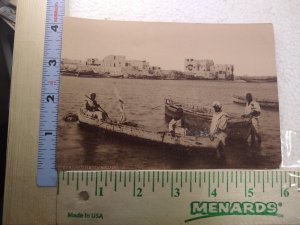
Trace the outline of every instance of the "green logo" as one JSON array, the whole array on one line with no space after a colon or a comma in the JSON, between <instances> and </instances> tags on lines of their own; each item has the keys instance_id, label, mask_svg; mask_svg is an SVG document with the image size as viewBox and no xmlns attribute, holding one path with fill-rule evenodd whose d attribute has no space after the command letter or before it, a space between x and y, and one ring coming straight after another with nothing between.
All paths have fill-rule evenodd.
<instances>
[{"instance_id":1,"label":"green logo","mask_svg":"<svg viewBox=\"0 0 300 225\"><path fill-rule=\"evenodd\" d=\"M195 201L190 203L190 210L191 218L185 220L185 223L200 219L212 217L222 216L237 215L242 215L263 216L281 216L277 213L278 211L278 207L277 203L273 202L266 202L268 203L260 202L205 202Z\"/></svg>"}]
</instances>

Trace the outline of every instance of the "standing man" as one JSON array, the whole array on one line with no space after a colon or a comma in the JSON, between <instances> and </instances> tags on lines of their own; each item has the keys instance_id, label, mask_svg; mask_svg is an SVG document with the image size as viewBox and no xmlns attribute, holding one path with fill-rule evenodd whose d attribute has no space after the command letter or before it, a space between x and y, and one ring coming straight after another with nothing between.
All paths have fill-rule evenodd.
<instances>
[{"instance_id":1,"label":"standing man","mask_svg":"<svg viewBox=\"0 0 300 225\"><path fill-rule=\"evenodd\" d=\"M257 143L260 147L261 141L261 137L259 129L259 117L261 113L261 109L259 103L254 100L251 93L247 93L246 96L246 104L244 114L241 116L244 118L249 118L249 121L251 125L251 145L255 145L256 137L257 139Z\"/></svg>"},{"instance_id":2,"label":"standing man","mask_svg":"<svg viewBox=\"0 0 300 225\"><path fill-rule=\"evenodd\" d=\"M226 130L227 126L228 114L222 111L222 106L220 102L216 101L212 104L214 111L214 115L213 113L212 121L210 127L210 131L209 136L211 141L212 141L216 138L220 140L220 148L217 149L217 157L219 158L221 157L220 150L224 150L226 143L226 136L227 138Z\"/></svg>"},{"instance_id":3,"label":"standing man","mask_svg":"<svg viewBox=\"0 0 300 225\"><path fill-rule=\"evenodd\" d=\"M185 130L182 126L183 109L182 108L178 108L176 112L176 116L169 122L169 131L174 138L177 135L175 134L180 134L181 136L185 136Z\"/></svg>"}]
</instances>

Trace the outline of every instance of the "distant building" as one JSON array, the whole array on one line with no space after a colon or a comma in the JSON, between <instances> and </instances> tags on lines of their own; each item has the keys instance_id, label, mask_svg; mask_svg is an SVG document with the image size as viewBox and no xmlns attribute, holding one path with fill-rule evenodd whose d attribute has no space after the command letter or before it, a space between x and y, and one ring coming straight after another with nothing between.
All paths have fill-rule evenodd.
<instances>
[{"instance_id":1,"label":"distant building","mask_svg":"<svg viewBox=\"0 0 300 225\"><path fill-rule=\"evenodd\" d=\"M86 65L90 65L101 66L101 63L98 58L89 58L88 60L87 58Z\"/></svg>"},{"instance_id":2,"label":"distant building","mask_svg":"<svg viewBox=\"0 0 300 225\"><path fill-rule=\"evenodd\" d=\"M217 79L228 80L234 80L234 73L233 75L234 70L234 66L230 64L215 64L215 65L211 67L211 71L217 76Z\"/></svg>"},{"instance_id":3,"label":"distant building","mask_svg":"<svg viewBox=\"0 0 300 225\"><path fill-rule=\"evenodd\" d=\"M214 65L214 61L209 59L203 59L199 60L199 59L188 58L186 59L185 59L184 63L185 69L184 67L184 72L189 75L193 75L197 77L206 77L208 80L211 76L209 75L211 71L210 70L213 65Z\"/></svg>"},{"instance_id":4,"label":"distant building","mask_svg":"<svg viewBox=\"0 0 300 225\"><path fill-rule=\"evenodd\" d=\"M77 70L78 66L82 63L81 60L76 60L64 58L62 58L61 63L61 70L64 71L73 72Z\"/></svg>"}]
</instances>

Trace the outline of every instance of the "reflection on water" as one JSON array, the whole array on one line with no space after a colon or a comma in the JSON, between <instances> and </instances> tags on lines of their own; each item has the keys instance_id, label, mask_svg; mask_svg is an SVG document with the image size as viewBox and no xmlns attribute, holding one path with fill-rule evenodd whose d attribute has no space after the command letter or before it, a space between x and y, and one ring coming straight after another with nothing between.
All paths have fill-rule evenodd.
<instances>
[{"instance_id":1,"label":"reflection on water","mask_svg":"<svg viewBox=\"0 0 300 225\"><path fill-rule=\"evenodd\" d=\"M141 143L135 143L122 139L105 135L93 129L79 127L77 123L67 123L62 120L63 116L70 112L76 113L84 102L84 95L91 92L96 92L98 103L108 112L110 117L116 119L120 119L120 112L118 106L118 102L112 85L115 83L125 103L125 110L128 120L137 123L145 129L155 131L163 131L167 130L164 114L164 99L169 98L191 104L208 105L217 100L223 104L223 110L229 113L242 114L245 108L232 102L232 94L243 95L247 92L253 93L254 97L277 99L277 83L264 83L260 84L219 81L181 81L177 80L171 81L116 79L106 78L102 79L67 77L61 77L61 83L58 135L57 167L63 169L179 169L224 168L277 168L281 162L279 124L279 111L262 111L260 122L263 142L260 150L252 149L248 146L235 143L227 146L224 159L220 160L216 159L214 152L202 152L177 150L159 147Z\"/></svg>"}]
</instances>

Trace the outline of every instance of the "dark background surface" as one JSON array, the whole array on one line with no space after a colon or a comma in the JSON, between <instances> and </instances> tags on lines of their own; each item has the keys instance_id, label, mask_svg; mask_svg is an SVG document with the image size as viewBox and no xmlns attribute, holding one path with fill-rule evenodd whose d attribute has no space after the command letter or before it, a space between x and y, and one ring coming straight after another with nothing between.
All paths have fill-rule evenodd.
<instances>
[{"instance_id":1,"label":"dark background surface","mask_svg":"<svg viewBox=\"0 0 300 225\"><path fill-rule=\"evenodd\" d=\"M4 188L5 174L6 149L7 145L7 131L8 125L9 105L10 83L11 70L11 66L8 67L7 62L11 63L12 57L6 58L8 55L11 56L13 47L14 37L14 31L4 22L0 18L0 177L1 181L0 190L0 221L2 221L3 211ZM6 52L8 48L11 52Z\"/></svg>"}]
</instances>

